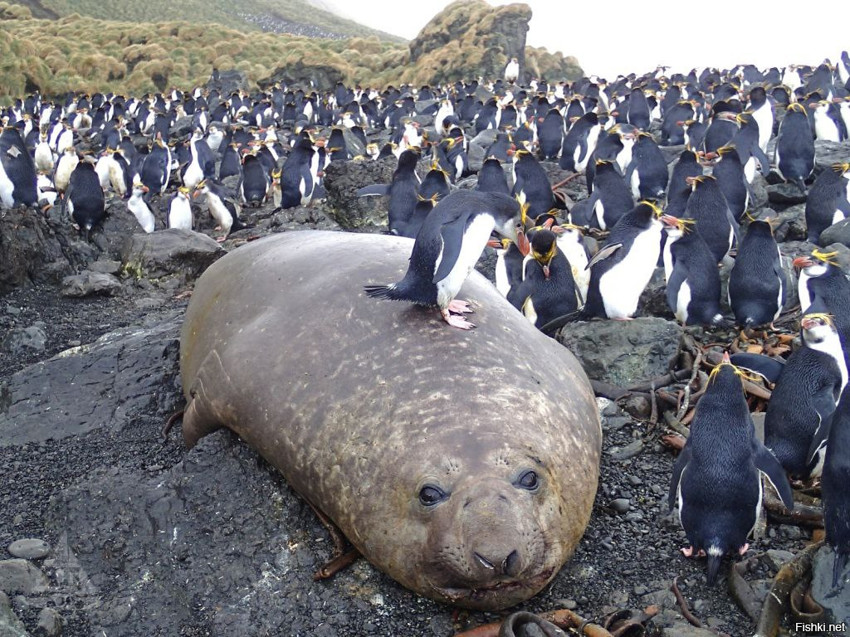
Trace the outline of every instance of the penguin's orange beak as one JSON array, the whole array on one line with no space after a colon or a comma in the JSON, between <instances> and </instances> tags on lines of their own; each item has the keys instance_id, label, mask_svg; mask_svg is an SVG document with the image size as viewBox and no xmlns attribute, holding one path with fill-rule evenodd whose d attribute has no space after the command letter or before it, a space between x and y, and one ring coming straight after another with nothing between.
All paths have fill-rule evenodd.
<instances>
[{"instance_id":1,"label":"penguin's orange beak","mask_svg":"<svg viewBox=\"0 0 850 637\"><path fill-rule=\"evenodd\" d=\"M193 200L194 199L197 199L200 194L200 192L199 190L195 190L192 195Z\"/></svg>"},{"instance_id":2,"label":"penguin's orange beak","mask_svg":"<svg viewBox=\"0 0 850 637\"><path fill-rule=\"evenodd\" d=\"M521 228L517 230L517 246L521 254L525 257L530 253L531 249L530 242L528 239L524 229Z\"/></svg>"},{"instance_id":3,"label":"penguin's orange beak","mask_svg":"<svg viewBox=\"0 0 850 637\"><path fill-rule=\"evenodd\" d=\"M497 249L501 249L502 245L500 241L495 239L489 239L486 245L489 247Z\"/></svg>"},{"instance_id":4,"label":"penguin's orange beak","mask_svg":"<svg viewBox=\"0 0 850 637\"><path fill-rule=\"evenodd\" d=\"M543 271L545 279L548 280L550 277L550 267L548 264L543 266Z\"/></svg>"},{"instance_id":5,"label":"penguin's orange beak","mask_svg":"<svg viewBox=\"0 0 850 637\"><path fill-rule=\"evenodd\" d=\"M802 269L808 267L810 267L813 263L810 257L806 256L802 256L794 259L792 262L793 267L797 269Z\"/></svg>"}]
</instances>

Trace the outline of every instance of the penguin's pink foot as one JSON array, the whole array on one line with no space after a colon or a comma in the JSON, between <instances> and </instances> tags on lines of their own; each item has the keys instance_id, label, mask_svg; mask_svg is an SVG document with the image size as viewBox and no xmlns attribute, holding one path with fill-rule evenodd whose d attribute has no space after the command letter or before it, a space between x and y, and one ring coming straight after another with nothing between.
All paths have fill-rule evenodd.
<instances>
[{"instance_id":1,"label":"penguin's pink foot","mask_svg":"<svg viewBox=\"0 0 850 637\"><path fill-rule=\"evenodd\" d=\"M223 243L227 238L227 236L221 236L223 237L218 237L214 240L219 243Z\"/></svg>"},{"instance_id":2,"label":"penguin's pink foot","mask_svg":"<svg viewBox=\"0 0 850 637\"><path fill-rule=\"evenodd\" d=\"M474 311L468 302L461 300L455 299L450 301L447 307L448 311L454 314L458 314L473 313Z\"/></svg>"},{"instance_id":3,"label":"penguin's pink foot","mask_svg":"<svg viewBox=\"0 0 850 637\"><path fill-rule=\"evenodd\" d=\"M742 556L746 553L749 548L749 545L750 544L746 543L740 547L738 552L740 556Z\"/></svg>"},{"instance_id":4,"label":"penguin's pink foot","mask_svg":"<svg viewBox=\"0 0 850 637\"><path fill-rule=\"evenodd\" d=\"M459 315L451 314L448 309L441 310L441 313L443 320L453 327L466 330L472 329L476 326Z\"/></svg>"},{"instance_id":5,"label":"penguin's pink foot","mask_svg":"<svg viewBox=\"0 0 850 637\"><path fill-rule=\"evenodd\" d=\"M688 558L693 557L693 550L694 550L692 546L687 546L689 547L684 547L680 549L683 555Z\"/></svg>"}]
</instances>

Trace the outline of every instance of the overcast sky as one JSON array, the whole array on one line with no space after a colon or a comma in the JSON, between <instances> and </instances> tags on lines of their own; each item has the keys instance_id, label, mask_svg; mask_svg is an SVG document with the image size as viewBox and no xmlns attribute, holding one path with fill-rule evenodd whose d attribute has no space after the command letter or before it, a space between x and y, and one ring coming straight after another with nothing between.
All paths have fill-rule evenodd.
<instances>
[{"instance_id":1,"label":"overcast sky","mask_svg":"<svg viewBox=\"0 0 850 637\"><path fill-rule=\"evenodd\" d=\"M792 64L818 64L828 57L835 63L841 51L850 48L850 3L844 1L819 0L788 3L753 0L699 3L661 0L634 2L586 0L529 0L533 13L526 43L575 56L585 71L612 78L621 73L649 71L661 64L685 71L698 66L730 67L738 63L752 63L762 68ZM423 26L449 2L445 0L315 0L337 13L371 27L410 39L416 36ZM499 0L488 0L491 5L510 4Z\"/></svg>"}]
</instances>

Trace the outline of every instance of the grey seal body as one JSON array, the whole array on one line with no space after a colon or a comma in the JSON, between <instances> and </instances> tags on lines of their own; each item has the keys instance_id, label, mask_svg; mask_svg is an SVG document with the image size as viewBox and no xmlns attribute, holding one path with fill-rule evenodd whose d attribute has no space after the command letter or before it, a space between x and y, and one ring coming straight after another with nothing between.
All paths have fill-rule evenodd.
<instances>
[{"instance_id":1,"label":"grey seal body","mask_svg":"<svg viewBox=\"0 0 850 637\"><path fill-rule=\"evenodd\" d=\"M479 609L502 609L526 599L545 587L573 552L589 520L598 480L601 432L594 396L583 370L569 352L539 332L475 271L464 284L464 292L477 308L478 331L445 330L427 309L405 304L376 303L362 292L364 282L397 278L405 272L413 241L404 238L325 232L291 232L242 246L211 266L198 281L181 334L181 373L187 402L183 430L187 446L220 427L229 427L277 468L298 493L327 515L372 564L417 593L448 603Z\"/></svg>"}]
</instances>

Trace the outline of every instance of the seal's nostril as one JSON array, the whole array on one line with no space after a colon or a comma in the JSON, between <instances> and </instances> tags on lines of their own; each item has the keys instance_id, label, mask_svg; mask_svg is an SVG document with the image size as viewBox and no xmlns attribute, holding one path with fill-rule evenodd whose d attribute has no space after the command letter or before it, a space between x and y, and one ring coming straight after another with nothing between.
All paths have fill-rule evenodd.
<instances>
[{"instance_id":1,"label":"seal's nostril","mask_svg":"<svg viewBox=\"0 0 850 637\"><path fill-rule=\"evenodd\" d=\"M492 563L482 556L476 552L474 554L476 558L485 568L490 569L495 569L495 567Z\"/></svg>"},{"instance_id":2,"label":"seal's nostril","mask_svg":"<svg viewBox=\"0 0 850 637\"><path fill-rule=\"evenodd\" d=\"M514 549L507 557L502 564L502 572L507 575L514 576L518 573L520 565L520 560L518 552Z\"/></svg>"}]
</instances>

